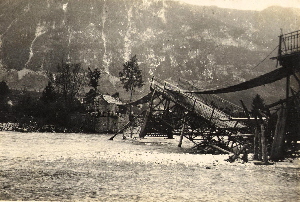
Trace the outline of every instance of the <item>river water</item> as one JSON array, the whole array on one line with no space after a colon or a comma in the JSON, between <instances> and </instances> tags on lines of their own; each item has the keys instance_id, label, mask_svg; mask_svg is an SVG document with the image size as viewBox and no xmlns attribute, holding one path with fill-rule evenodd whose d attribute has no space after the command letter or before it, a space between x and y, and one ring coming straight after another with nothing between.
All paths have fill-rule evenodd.
<instances>
[{"instance_id":1,"label":"river water","mask_svg":"<svg viewBox=\"0 0 300 202\"><path fill-rule=\"evenodd\" d=\"M62 201L206 201L299 201L300 197L299 176L299 159L291 159L271 165L255 165L251 162L243 164L241 162L229 163L223 160L228 159L228 155L204 155L188 153L190 146L189 141L185 141L182 148L177 148L177 139L171 140L160 138L149 138L141 140L122 139L121 135L116 137L113 141L108 140L111 135L105 134L41 133L29 133L7 132L1 131L0 136L0 200Z\"/></svg>"}]
</instances>

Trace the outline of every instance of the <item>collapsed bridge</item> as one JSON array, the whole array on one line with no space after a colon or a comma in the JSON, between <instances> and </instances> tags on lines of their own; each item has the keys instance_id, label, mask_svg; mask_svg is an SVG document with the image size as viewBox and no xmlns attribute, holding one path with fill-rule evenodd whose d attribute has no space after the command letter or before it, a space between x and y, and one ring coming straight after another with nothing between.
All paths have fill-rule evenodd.
<instances>
[{"instance_id":1,"label":"collapsed bridge","mask_svg":"<svg viewBox=\"0 0 300 202\"><path fill-rule=\"evenodd\" d=\"M184 137L193 142L196 149L206 149L209 147L216 151L224 153L232 153L235 149L240 150L246 143L250 143L253 138L251 131L251 127L244 122L247 118L243 112L243 108L227 101L216 95L197 95L186 92L186 89L195 88L187 82L183 82L175 84L155 78L151 80L150 93L129 105L133 105L144 104L148 105L147 109L124 126L116 135L132 125L140 127L139 137L144 138L145 136L173 138L174 135L179 135L180 139L179 146L181 146Z\"/></svg>"},{"instance_id":2,"label":"collapsed bridge","mask_svg":"<svg viewBox=\"0 0 300 202\"><path fill-rule=\"evenodd\" d=\"M187 82L175 85L165 81L158 80L153 78L151 84L151 97L149 101L149 108L144 115L141 126L141 130L139 136L142 138L146 136L164 136L169 138L173 138L173 135L180 135L182 140L183 136L193 142L197 148L205 147L209 146L217 149L222 152L229 153L236 147L244 145L245 141L252 137L250 133L249 126L242 122L243 119L236 119L238 115L243 115L243 109L215 95L206 95L198 96L191 93L188 93L181 87L189 85ZM181 146L181 140L178 145Z\"/></svg>"}]
</instances>

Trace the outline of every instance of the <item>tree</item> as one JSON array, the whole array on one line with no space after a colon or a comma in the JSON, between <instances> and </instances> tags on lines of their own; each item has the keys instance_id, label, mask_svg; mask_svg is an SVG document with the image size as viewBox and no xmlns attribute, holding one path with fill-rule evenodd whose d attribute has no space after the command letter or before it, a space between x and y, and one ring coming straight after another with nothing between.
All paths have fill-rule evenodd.
<instances>
[{"instance_id":1,"label":"tree","mask_svg":"<svg viewBox=\"0 0 300 202\"><path fill-rule=\"evenodd\" d=\"M11 106L7 103L7 99L6 99L8 95L10 92L9 88L6 83L7 82L3 81L1 82L0 83L0 120L1 122L6 121L6 118L9 112L9 110Z\"/></svg>"},{"instance_id":2,"label":"tree","mask_svg":"<svg viewBox=\"0 0 300 202\"><path fill-rule=\"evenodd\" d=\"M51 81L49 81L47 86L45 88L42 94L41 99L43 102L47 103L55 101L57 98L57 92L56 94L55 89Z\"/></svg>"},{"instance_id":3,"label":"tree","mask_svg":"<svg viewBox=\"0 0 300 202\"><path fill-rule=\"evenodd\" d=\"M99 80L101 76L101 72L96 68L93 72L90 68L88 68L89 86L93 88L94 88L95 91L97 91L98 83L99 85Z\"/></svg>"},{"instance_id":4,"label":"tree","mask_svg":"<svg viewBox=\"0 0 300 202\"><path fill-rule=\"evenodd\" d=\"M261 119L262 115L261 112L265 112L266 107L265 106L264 101L261 97L261 96L257 94L254 98L252 102L252 112L254 117L260 117Z\"/></svg>"},{"instance_id":5,"label":"tree","mask_svg":"<svg viewBox=\"0 0 300 202\"><path fill-rule=\"evenodd\" d=\"M3 82L0 82L0 98L1 100L5 98L9 93L10 91L9 92L9 87L7 85L5 81L1 81Z\"/></svg>"},{"instance_id":6,"label":"tree","mask_svg":"<svg viewBox=\"0 0 300 202\"><path fill-rule=\"evenodd\" d=\"M128 61L123 64L123 69L120 73L119 71L120 82L121 81L123 85L123 87L127 92L130 91L130 102L132 101L132 97L133 93L136 87L141 88L144 84L141 71L139 68L137 61L136 55L135 55ZM132 121L132 109L130 104L130 109L129 120ZM131 136L132 138L133 129L131 125Z\"/></svg>"},{"instance_id":7,"label":"tree","mask_svg":"<svg viewBox=\"0 0 300 202\"><path fill-rule=\"evenodd\" d=\"M88 85L93 88L85 95L86 103L90 104L94 104L94 100L97 95L97 89L99 84L99 80L101 76L101 73L97 68L92 71L89 67L88 70L88 75L89 81Z\"/></svg>"},{"instance_id":8,"label":"tree","mask_svg":"<svg viewBox=\"0 0 300 202\"><path fill-rule=\"evenodd\" d=\"M85 94L85 99L87 104L92 104L93 106L95 98L97 95L96 91L94 89L90 89L90 91L89 92Z\"/></svg>"},{"instance_id":9,"label":"tree","mask_svg":"<svg viewBox=\"0 0 300 202\"><path fill-rule=\"evenodd\" d=\"M140 88L144 85L144 82L142 76L141 70L139 68L139 64L138 66L136 55L135 55L128 61L123 64L123 69L120 73L119 71L120 82L121 81L123 85L123 87L127 92L130 91L130 101L132 100L132 96L133 92L137 87Z\"/></svg>"},{"instance_id":10,"label":"tree","mask_svg":"<svg viewBox=\"0 0 300 202\"><path fill-rule=\"evenodd\" d=\"M62 63L62 66L58 65L57 68L57 73L54 80L56 89L59 94L66 104L70 106L76 101L76 97L79 92L82 82L82 75L80 71L81 69L81 64L79 63L76 64Z\"/></svg>"}]
</instances>

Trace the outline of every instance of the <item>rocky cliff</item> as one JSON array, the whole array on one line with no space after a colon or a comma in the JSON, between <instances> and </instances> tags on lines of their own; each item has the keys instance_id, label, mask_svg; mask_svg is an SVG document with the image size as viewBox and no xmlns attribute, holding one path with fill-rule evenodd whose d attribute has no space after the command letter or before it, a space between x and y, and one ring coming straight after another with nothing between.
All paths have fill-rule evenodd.
<instances>
[{"instance_id":1,"label":"rocky cliff","mask_svg":"<svg viewBox=\"0 0 300 202\"><path fill-rule=\"evenodd\" d=\"M74 63L81 63L84 70L88 67L99 68L104 72L102 81L103 91L110 92L119 91L118 73L122 68L122 64L132 56L136 55L146 78L156 76L162 79L170 79L176 81L180 78L191 81L201 88L212 88L230 85L252 78L275 68L275 62L268 59L257 67L254 67L267 56L277 45L281 27L285 33L299 29L300 10L292 8L271 7L262 11L244 11L211 7L194 6L173 1L151 0L81 0L0 0L0 79L7 81L11 88L34 90L42 90L47 82L45 76L47 71L55 72L57 64L63 61ZM271 91L274 87L253 89L249 95L259 92L272 97ZM270 56L277 54L275 50Z\"/></svg>"}]
</instances>

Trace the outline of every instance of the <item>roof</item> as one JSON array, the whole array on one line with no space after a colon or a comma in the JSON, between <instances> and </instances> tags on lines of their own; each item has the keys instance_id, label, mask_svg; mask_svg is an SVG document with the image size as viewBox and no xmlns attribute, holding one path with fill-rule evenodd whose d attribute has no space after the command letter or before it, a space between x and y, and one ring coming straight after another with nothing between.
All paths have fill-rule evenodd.
<instances>
[{"instance_id":1,"label":"roof","mask_svg":"<svg viewBox=\"0 0 300 202\"><path fill-rule=\"evenodd\" d=\"M103 95L103 99L108 103L111 104L123 105L123 103L117 98L115 98L109 95Z\"/></svg>"}]
</instances>

